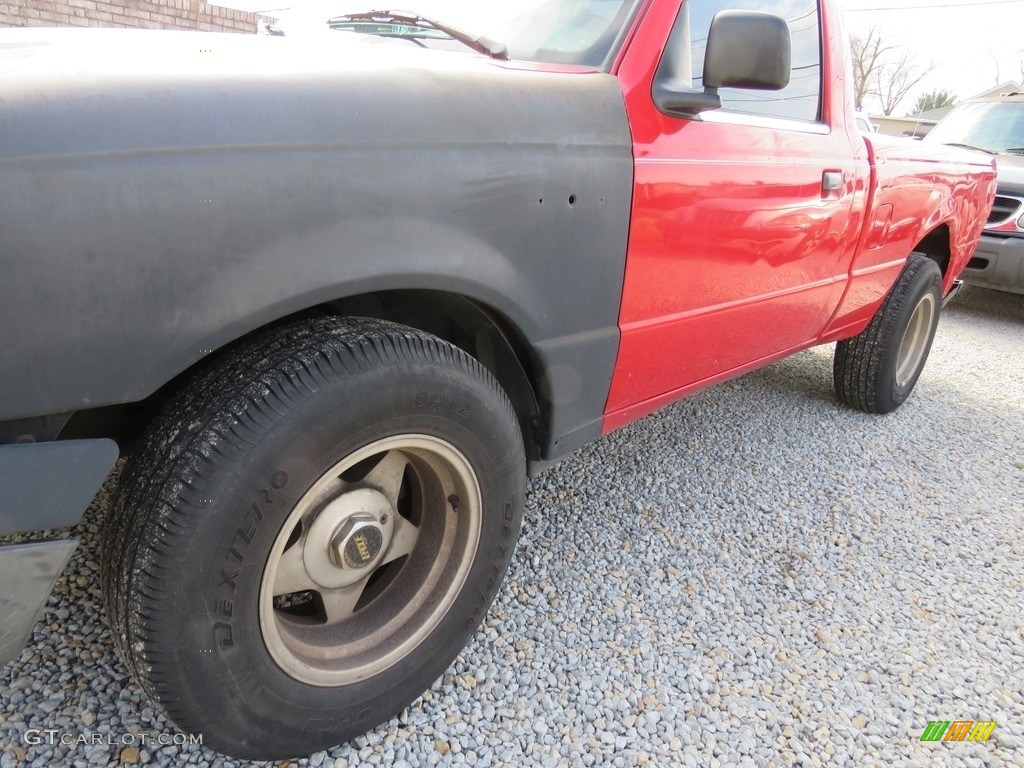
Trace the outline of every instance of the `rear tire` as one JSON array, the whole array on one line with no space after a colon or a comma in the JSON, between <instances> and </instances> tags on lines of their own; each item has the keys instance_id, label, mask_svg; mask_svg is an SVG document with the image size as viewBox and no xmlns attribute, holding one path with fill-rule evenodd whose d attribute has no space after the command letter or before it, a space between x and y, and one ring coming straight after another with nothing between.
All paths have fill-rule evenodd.
<instances>
[{"instance_id":1,"label":"rear tire","mask_svg":"<svg viewBox=\"0 0 1024 768\"><path fill-rule=\"evenodd\" d=\"M265 760L303 756L350 739L399 713L441 675L469 640L500 586L519 532L525 483L525 455L518 422L506 396L488 372L467 354L442 340L389 322L329 318L286 326L249 342L209 367L152 424L137 455L128 464L104 540L104 592L117 643L137 681L173 722L215 750L241 758Z\"/></svg>"},{"instance_id":2,"label":"rear tire","mask_svg":"<svg viewBox=\"0 0 1024 768\"><path fill-rule=\"evenodd\" d=\"M938 266L931 258L915 253L910 256L903 272L866 329L858 336L837 343L834 359L834 383L837 396L845 404L866 412L884 414L895 410L909 397L927 361L939 319L942 300L942 277Z\"/></svg>"}]
</instances>

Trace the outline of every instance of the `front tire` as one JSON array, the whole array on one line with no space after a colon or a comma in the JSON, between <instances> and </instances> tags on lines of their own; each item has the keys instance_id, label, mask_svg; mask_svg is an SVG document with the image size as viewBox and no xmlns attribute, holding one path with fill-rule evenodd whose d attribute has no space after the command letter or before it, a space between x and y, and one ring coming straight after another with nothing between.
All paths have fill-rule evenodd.
<instances>
[{"instance_id":1,"label":"front tire","mask_svg":"<svg viewBox=\"0 0 1024 768\"><path fill-rule=\"evenodd\" d=\"M118 645L143 688L181 729L204 737L204 744L227 754L248 759L279 759L307 754L344 742L397 714L443 673L475 630L501 584L519 533L525 482L523 442L512 406L491 375L467 354L440 339L391 323L331 318L291 325L250 342L212 366L178 397L151 426L141 451L129 462L105 538L104 592Z\"/></svg>"},{"instance_id":2,"label":"front tire","mask_svg":"<svg viewBox=\"0 0 1024 768\"><path fill-rule=\"evenodd\" d=\"M901 275L866 329L858 336L837 343L834 358L834 382L836 394L843 403L866 412L882 414L894 411L908 398L923 370L934 339L942 304L942 276L937 264L926 256L914 253L910 257Z\"/></svg>"}]
</instances>

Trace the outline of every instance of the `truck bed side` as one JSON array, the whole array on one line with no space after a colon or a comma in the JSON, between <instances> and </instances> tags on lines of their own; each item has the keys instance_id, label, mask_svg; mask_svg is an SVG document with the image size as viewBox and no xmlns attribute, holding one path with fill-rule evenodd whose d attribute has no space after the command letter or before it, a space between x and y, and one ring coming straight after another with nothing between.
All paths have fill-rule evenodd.
<instances>
[{"instance_id":1,"label":"truck bed side","mask_svg":"<svg viewBox=\"0 0 1024 768\"><path fill-rule=\"evenodd\" d=\"M864 328L901 271L909 254L916 250L936 259L943 272L943 294L948 293L976 247L990 207L995 187L994 163L982 154L951 148L946 153L912 140L873 135L864 138L870 155L871 167L868 212L858 251L851 265L848 288L840 305L820 341L826 342L855 335Z\"/></svg>"}]
</instances>

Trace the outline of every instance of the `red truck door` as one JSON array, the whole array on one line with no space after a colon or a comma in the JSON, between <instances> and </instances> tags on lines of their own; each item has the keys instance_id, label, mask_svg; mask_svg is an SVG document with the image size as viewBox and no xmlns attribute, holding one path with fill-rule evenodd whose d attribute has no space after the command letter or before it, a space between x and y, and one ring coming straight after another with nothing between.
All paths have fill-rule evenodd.
<instances>
[{"instance_id":1,"label":"red truck door","mask_svg":"<svg viewBox=\"0 0 1024 768\"><path fill-rule=\"evenodd\" d=\"M861 226L864 142L847 128L841 61L829 47L837 38L814 0L786 3L763 0L685 0L653 0L617 70L634 136L635 188L620 320L621 342L605 415L605 430L613 429L697 388L733 376L808 344L821 332L842 295ZM661 113L652 98L652 80L673 24L689 23L693 84L700 90L704 45L712 17L721 9L761 10L778 14L783 7L793 37L791 84L783 91L721 90L723 107L690 119Z\"/></svg>"}]
</instances>

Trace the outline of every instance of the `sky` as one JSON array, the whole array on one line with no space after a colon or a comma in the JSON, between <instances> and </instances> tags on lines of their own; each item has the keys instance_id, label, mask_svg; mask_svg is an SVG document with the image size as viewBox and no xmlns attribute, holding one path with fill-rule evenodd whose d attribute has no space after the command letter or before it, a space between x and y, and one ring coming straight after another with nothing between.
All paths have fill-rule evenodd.
<instances>
[{"instance_id":1,"label":"sky","mask_svg":"<svg viewBox=\"0 0 1024 768\"><path fill-rule=\"evenodd\" d=\"M875 25L886 39L904 47L912 56L916 67L928 73L895 111L894 115L904 115L913 108L917 96L933 90L947 90L962 100L1007 81L1024 82L1024 0L835 0L845 11L848 31L864 31ZM334 0L211 0L219 4L246 10L260 10L274 16L274 10L291 8L292 12L277 15L292 15L314 20L340 12L339 6L394 7L404 10L416 10L416 0L341 2ZM865 104L866 111L875 112L879 106L870 99Z\"/></svg>"},{"instance_id":2,"label":"sky","mask_svg":"<svg viewBox=\"0 0 1024 768\"><path fill-rule=\"evenodd\" d=\"M929 73L893 114L902 115L912 109L918 95L934 90L948 90L962 100L1010 80L1024 85L1024 0L875 0L839 0L846 13L847 27L850 32L865 31L874 24L885 38L904 46L913 56L917 67ZM873 111L869 100L865 105L867 111Z\"/></svg>"}]
</instances>

